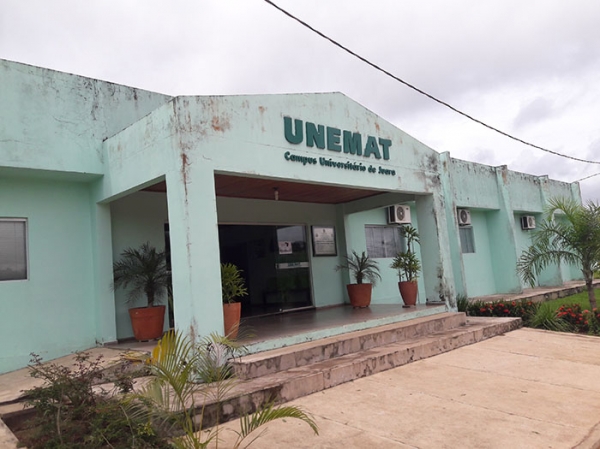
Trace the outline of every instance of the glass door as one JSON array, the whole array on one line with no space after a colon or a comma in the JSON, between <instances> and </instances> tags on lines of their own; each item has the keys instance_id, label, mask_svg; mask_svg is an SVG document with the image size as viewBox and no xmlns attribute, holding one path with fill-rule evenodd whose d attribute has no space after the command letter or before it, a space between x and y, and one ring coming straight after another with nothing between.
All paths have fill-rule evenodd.
<instances>
[{"instance_id":1,"label":"glass door","mask_svg":"<svg viewBox=\"0 0 600 449\"><path fill-rule=\"evenodd\" d=\"M280 312L312 306L312 300L310 280L310 271L306 227L301 225L270 226L266 225L219 225L219 231L221 262L234 264L242 269L249 295L242 299L242 315L246 317Z\"/></svg>"},{"instance_id":2,"label":"glass door","mask_svg":"<svg viewBox=\"0 0 600 449\"><path fill-rule=\"evenodd\" d=\"M306 236L306 227L296 225L294 226L280 226L276 227L277 243L276 267L277 293L276 303L280 305L280 311L305 307L312 305L310 283L310 269L308 257L308 248Z\"/></svg>"}]
</instances>

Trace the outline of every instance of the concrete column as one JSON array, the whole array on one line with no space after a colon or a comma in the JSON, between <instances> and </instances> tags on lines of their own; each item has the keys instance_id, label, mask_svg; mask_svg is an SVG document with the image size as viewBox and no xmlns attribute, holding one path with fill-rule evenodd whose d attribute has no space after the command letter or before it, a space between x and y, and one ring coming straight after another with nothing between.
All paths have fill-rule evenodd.
<instances>
[{"instance_id":1,"label":"concrete column","mask_svg":"<svg viewBox=\"0 0 600 449\"><path fill-rule=\"evenodd\" d=\"M579 202L577 203L581 203L582 199L581 198L580 184L578 182L574 182L570 184L571 196L573 200Z\"/></svg>"},{"instance_id":2,"label":"concrete column","mask_svg":"<svg viewBox=\"0 0 600 449\"><path fill-rule=\"evenodd\" d=\"M348 242L347 233L348 221L348 217L345 211L345 207L342 203L336 206L336 236L338 248L338 251L341 252L340 256L351 254L352 249L351 242ZM341 270L341 276L343 285L342 289L345 303L350 303L345 285L355 282L353 281L350 276L349 270Z\"/></svg>"},{"instance_id":3,"label":"concrete column","mask_svg":"<svg viewBox=\"0 0 600 449\"><path fill-rule=\"evenodd\" d=\"M440 153L440 161L439 168L442 200L443 206L443 212L445 216L447 241L451 262L451 274L453 277L454 287L457 294L466 295L466 281L464 271L456 213L456 205L454 199L454 188L450 173L450 168L452 163L449 152Z\"/></svg>"},{"instance_id":4,"label":"concrete column","mask_svg":"<svg viewBox=\"0 0 600 449\"><path fill-rule=\"evenodd\" d=\"M204 166L197 162L184 168L185 174L179 171L169 172L166 176L173 284L175 327L192 337L205 336L213 332L224 333L220 276L220 264L216 202L214 180L214 174L211 168Z\"/></svg>"},{"instance_id":5,"label":"concrete column","mask_svg":"<svg viewBox=\"0 0 600 449\"><path fill-rule=\"evenodd\" d=\"M497 185L499 194L499 210L488 212L488 231L490 242L490 251L492 258L492 264L497 293L520 293L522 290L521 283L516 270L516 266L518 258L515 230L515 222L509 193L506 185L508 178L508 171L507 166L495 167Z\"/></svg>"},{"instance_id":6,"label":"concrete column","mask_svg":"<svg viewBox=\"0 0 600 449\"><path fill-rule=\"evenodd\" d=\"M112 267L113 263L112 246L112 234L110 204L105 204L92 202L91 211L92 234L93 238L92 244L95 299L94 297L96 337L97 343L105 343L117 341L115 302L114 293L112 287L113 278Z\"/></svg>"},{"instance_id":7,"label":"concrete column","mask_svg":"<svg viewBox=\"0 0 600 449\"><path fill-rule=\"evenodd\" d=\"M449 308L456 308L455 298L456 292L453 274L447 223L443 197L440 192L436 191L431 195L416 197L416 207L422 264L422 276L425 288L425 294L427 302L445 301Z\"/></svg>"}]
</instances>

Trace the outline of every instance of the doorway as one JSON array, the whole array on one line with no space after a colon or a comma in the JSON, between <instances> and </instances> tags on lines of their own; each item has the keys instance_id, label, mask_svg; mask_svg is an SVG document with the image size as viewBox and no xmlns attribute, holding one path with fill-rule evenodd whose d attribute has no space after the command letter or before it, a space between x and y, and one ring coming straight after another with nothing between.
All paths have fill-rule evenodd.
<instances>
[{"instance_id":1,"label":"doorway","mask_svg":"<svg viewBox=\"0 0 600 449\"><path fill-rule=\"evenodd\" d=\"M313 307L306 225L219 225L219 238L221 262L234 264L241 269L248 291L248 296L241 298L242 306L242 317L259 316L304 308Z\"/></svg>"}]
</instances>

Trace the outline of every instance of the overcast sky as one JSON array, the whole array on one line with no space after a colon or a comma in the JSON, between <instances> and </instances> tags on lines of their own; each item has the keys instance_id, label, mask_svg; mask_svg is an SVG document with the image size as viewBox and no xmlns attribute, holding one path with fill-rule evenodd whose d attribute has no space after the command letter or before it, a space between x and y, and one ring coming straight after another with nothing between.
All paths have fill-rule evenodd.
<instances>
[{"instance_id":1,"label":"overcast sky","mask_svg":"<svg viewBox=\"0 0 600 449\"><path fill-rule=\"evenodd\" d=\"M512 141L471 122L380 73L337 48L260 0L0 0L0 58L92 77L172 95L202 95L340 91L439 152L449 151L453 157L494 165L507 165L511 169L571 182L600 172L600 165L580 163L557 157ZM346 0L273 0L277 4L359 54L418 87L489 124L545 148L589 160L600 161L600 0L527 0L372 0L359 2ZM584 199L600 200L600 175L580 183Z\"/></svg>"}]
</instances>

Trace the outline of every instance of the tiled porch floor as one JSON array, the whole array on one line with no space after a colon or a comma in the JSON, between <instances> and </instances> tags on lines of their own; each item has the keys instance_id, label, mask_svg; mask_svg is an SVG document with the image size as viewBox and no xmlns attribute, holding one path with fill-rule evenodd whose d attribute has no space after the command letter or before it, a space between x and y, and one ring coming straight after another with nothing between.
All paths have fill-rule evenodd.
<instances>
[{"instance_id":1,"label":"tiled porch floor","mask_svg":"<svg viewBox=\"0 0 600 449\"><path fill-rule=\"evenodd\" d=\"M443 312L447 309L443 305L433 306L422 305L412 308L402 308L401 304L381 305L372 304L369 308L355 309L348 305L319 309L312 309L244 319L240 327L240 342L249 347L255 352L352 331ZM542 287L527 289L518 294L500 294L471 298L469 300L479 300L492 301L500 299L512 300L530 298L535 301L543 301L573 294L586 289L583 281L571 281L559 287ZM124 341L107 347L150 352L156 343L147 342ZM595 285L600 288L600 279Z\"/></svg>"},{"instance_id":2,"label":"tiled porch floor","mask_svg":"<svg viewBox=\"0 0 600 449\"><path fill-rule=\"evenodd\" d=\"M288 337L309 332L325 331L331 328L357 326L365 328L373 326L369 324L377 325L382 321L401 321L418 316L435 306L420 305L409 308L403 308L401 304L378 305L372 304L369 308L355 309L348 305L344 305L320 309L312 309L261 317L255 317L242 320L240 327L240 332L243 337L246 332L252 335L241 338L244 344L253 344L267 340ZM437 306L437 313L445 312L445 306Z\"/></svg>"},{"instance_id":3,"label":"tiled porch floor","mask_svg":"<svg viewBox=\"0 0 600 449\"><path fill-rule=\"evenodd\" d=\"M442 313L446 311L445 305L428 306L422 305L404 309L401 304L381 305L372 304L369 308L354 309L349 305L344 305L319 309L311 309L272 315L242 319L240 327L240 342L246 346L261 346L260 351L267 348L261 347L272 341L284 339L284 344L291 344L346 332L362 329L437 313ZM151 352L157 342L122 341L116 344L106 345L111 348Z\"/></svg>"}]
</instances>

